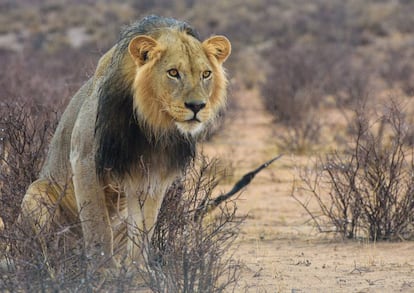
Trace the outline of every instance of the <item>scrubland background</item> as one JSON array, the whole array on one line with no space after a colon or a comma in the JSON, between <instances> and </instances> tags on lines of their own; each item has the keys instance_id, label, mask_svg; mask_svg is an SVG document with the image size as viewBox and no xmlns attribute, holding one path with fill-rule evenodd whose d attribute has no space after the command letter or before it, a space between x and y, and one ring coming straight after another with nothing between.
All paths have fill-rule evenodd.
<instances>
[{"instance_id":1,"label":"scrubland background","mask_svg":"<svg viewBox=\"0 0 414 293\"><path fill-rule=\"evenodd\" d=\"M0 150L4 166L0 175L0 213L6 229L11 226L19 211L20 202L29 183L35 179L56 124L71 96L92 75L98 58L115 43L121 27L148 14L174 17L191 23L204 38L214 34L225 34L232 42L233 52L226 64L230 82L229 102L225 118L214 134L201 147L205 155L219 158L231 175L221 183L221 190L227 190L238 177L279 153L285 156L260 175L236 201L240 217L247 216L234 247L228 252L241 261L239 278L234 290L238 292L414 292L413 216L414 208L413 182L414 106L414 0L256 0L252 1L230 0L205 1L185 0L102 1L0 0ZM14 131L19 132L19 123L30 126L19 141L8 148Z\"/></svg>"}]
</instances>

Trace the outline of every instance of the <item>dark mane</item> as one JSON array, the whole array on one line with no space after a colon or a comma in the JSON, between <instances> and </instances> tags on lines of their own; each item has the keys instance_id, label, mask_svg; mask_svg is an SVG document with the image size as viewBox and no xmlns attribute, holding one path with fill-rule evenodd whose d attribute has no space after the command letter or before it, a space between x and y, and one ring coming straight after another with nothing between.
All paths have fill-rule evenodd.
<instances>
[{"instance_id":1,"label":"dark mane","mask_svg":"<svg viewBox=\"0 0 414 293\"><path fill-rule=\"evenodd\" d=\"M161 32L165 29L175 29L184 32L200 41L199 33L191 26L188 23L171 18L165 18L153 15L151 15L144 18L140 21L133 23L122 30L118 44L120 44L120 49L124 51L128 46L129 42L134 36L139 35L146 35L151 36L157 38Z\"/></svg>"},{"instance_id":2,"label":"dark mane","mask_svg":"<svg viewBox=\"0 0 414 293\"><path fill-rule=\"evenodd\" d=\"M121 38L114 53L109 72L98 92L98 108L95 129L96 154L95 159L97 176L102 181L108 173L120 178L137 170L142 162L150 166L152 160L161 160L166 168L175 170L182 169L195 157L195 138L184 136L176 131L159 139L155 138L137 123L136 112L133 108L133 95L131 91L131 84L127 83L120 67L122 63L122 58L126 51L130 40L135 36L141 34L147 34L154 35L164 28L177 28L195 37L198 35L188 24L173 19L154 16L149 16L125 29L121 34Z\"/></svg>"}]
</instances>

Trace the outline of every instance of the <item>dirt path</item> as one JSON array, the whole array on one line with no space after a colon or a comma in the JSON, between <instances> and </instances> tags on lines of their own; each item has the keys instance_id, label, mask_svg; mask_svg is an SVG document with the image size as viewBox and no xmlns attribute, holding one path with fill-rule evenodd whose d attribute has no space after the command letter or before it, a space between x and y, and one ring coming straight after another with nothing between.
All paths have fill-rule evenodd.
<instances>
[{"instance_id":1,"label":"dirt path","mask_svg":"<svg viewBox=\"0 0 414 293\"><path fill-rule=\"evenodd\" d=\"M308 221L308 217L304 211L290 196L296 164L304 159L285 155L282 159L260 174L241 196L238 203L239 213L249 215L243 226L235 254L244 264L241 281L238 285L236 292L414 292L414 244L410 242L400 243L389 243L347 242L316 233ZM255 91L238 94L238 113L227 119L224 129L209 142L204 144L204 152L211 156L216 156L233 165L236 170L235 177L239 176L278 154L271 122L272 118L264 109L259 96Z\"/></svg>"}]
</instances>

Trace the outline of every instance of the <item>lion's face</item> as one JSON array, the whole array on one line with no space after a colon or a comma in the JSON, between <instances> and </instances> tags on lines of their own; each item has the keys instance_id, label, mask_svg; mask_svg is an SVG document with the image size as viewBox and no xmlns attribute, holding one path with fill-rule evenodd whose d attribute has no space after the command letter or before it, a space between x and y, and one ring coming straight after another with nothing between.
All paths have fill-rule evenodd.
<instances>
[{"instance_id":1,"label":"lion's face","mask_svg":"<svg viewBox=\"0 0 414 293\"><path fill-rule=\"evenodd\" d=\"M181 133L194 135L201 131L207 123L215 118L218 112L225 104L227 82L222 65L230 53L230 42L224 37L220 36L212 37L201 43L191 36L179 31L172 30L163 34L156 40L147 36L137 36L130 42L129 52L135 65L134 91L134 106L137 112L138 120L156 132L164 132L177 127Z\"/></svg>"}]
</instances>

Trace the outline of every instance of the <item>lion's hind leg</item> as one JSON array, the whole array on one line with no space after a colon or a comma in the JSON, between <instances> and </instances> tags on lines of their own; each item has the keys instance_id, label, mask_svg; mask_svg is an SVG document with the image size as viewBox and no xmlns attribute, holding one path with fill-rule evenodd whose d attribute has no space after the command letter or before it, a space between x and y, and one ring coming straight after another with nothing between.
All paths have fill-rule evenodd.
<instances>
[{"instance_id":1,"label":"lion's hind leg","mask_svg":"<svg viewBox=\"0 0 414 293\"><path fill-rule=\"evenodd\" d=\"M74 205L68 203L72 197L67 195L73 194L72 187L63 188L47 179L39 179L30 185L23 199L21 207L21 212L17 221L17 226L20 236L18 247L24 255L35 255L40 256L40 260L48 267L49 274L53 277L53 270L50 265L49 247L56 231L57 225L62 224L62 202L64 206L65 214L69 211L71 213L70 205Z\"/></svg>"},{"instance_id":2,"label":"lion's hind leg","mask_svg":"<svg viewBox=\"0 0 414 293\"><path fill-rule=\"evenodd\" d=\"M21 209L21 213L18 220L19 223L29 226L36 235L44 231L50 231L51 226L54 219L59 217L59 211L57 203L60 196L59 191L51 181L43 179L39 179L30 185L23 199Z\"/></svg>"}]
</instances>

